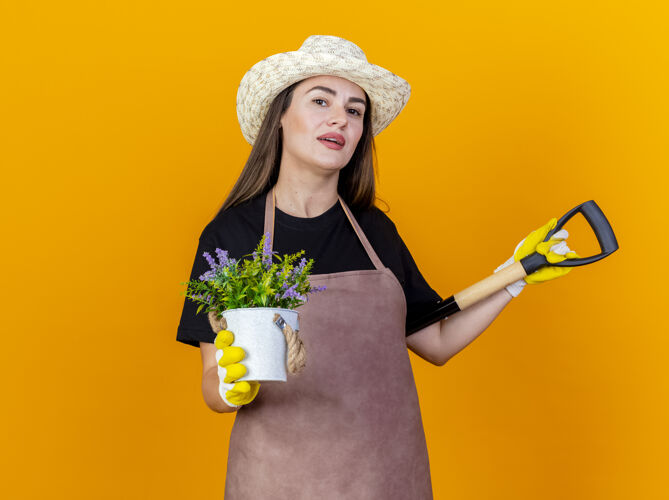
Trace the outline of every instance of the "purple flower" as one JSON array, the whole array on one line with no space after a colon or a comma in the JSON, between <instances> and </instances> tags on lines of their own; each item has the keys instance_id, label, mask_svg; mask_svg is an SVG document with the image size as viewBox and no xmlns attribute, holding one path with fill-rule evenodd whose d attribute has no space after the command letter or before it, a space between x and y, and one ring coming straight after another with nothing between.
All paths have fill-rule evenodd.
<instances>
[{"instance_id":1,"label":"purple flower","mask_svg":"<svg viewBox=\"0 0 669 500\"><path fill-rule=\"evenodd\" d=\"M300 261L298 265L293 269L293 276L301 274L303 270L307 263L307 259L303 257Z\"/></svg>"},{"instance_id":2,"label":"purple flower","mask_svg":"<svg viewBox=\"0 0 669 500\"><path fill-rule=\"evenodd\" d=\"M199 294L193 296L194 299L198 299L210 304L211 304L213 300L213 296L211 294L207 294L205 297L204 294Z\"/></svg>"},{"instance_id":3,"label":"purple flower","mask_svg":"<svg viewBox=\"0 0 669 500\"><path fill-rule=\"evenodd\" d=\"M297 286L297 284L294 284L294 285L288 288L284 293L281 298L283 299L288 298L295 298L300 300L304 300L307 298L302 295L298 293L295 289Z\"/></svg>"},{"instance_id":4,"label":"purple flower","mask_svg":"<svg viewBox=\"0 0 669 500\"><path fill-rule=\"evenodd\" d=\"M208 280L213 279L215 275L215 271L213 270L209 270L200 276L199 279L200 281L204 281Z\"/></svg>"},{"instance_id":5,"label":"purple flower","mask_svg":"<svg viewBox=\"0 0 669 500\"><path fill-rule=\"evenodd\" d=\"M219 249L221 248L217 248L216 247L215 252L218 258L220 266L224 267L228 265L228 251L224 250Z\"/></svg>"},{"instance_id":6,"label":"purple flower","mask_svg":"<svg viewBox=\"0 0 669 500\"><path fill-rule=\"evenodd\" d=\"M215 269L216 267L216 263L214 259L212 257L209 252L204 252L203 255L207 261L209 265L212 269Z\"/></svg>"},{"instance_id":7,"label":"purple flower","mask_svg":"<svg viewBox=\"0 0 669 500\"><path fill-rule=\"evenodd\" d=\"M295 278L301 275L307 263L307 259L303 257L297 266L293 268L291 275L292 278Z\"/></svg>"},{"instance_id":8,"label":"purple flower","mask_svg":"<svg viewBox=\"0 0 669 500\"><path fill-rule=\"evenodd\" d=\"M311 287L309 291L309 293L320 292L325 290L326 288L326 286L318 286L314 287ZM309 299L309 298L307 295L307 303Z\"/></svg>"},{"instance_id":9,"label":"purple flower","mask_svg":"<svg viewBox=\"0 0 669 500\"><path fill-rule=\"evenodd\" d=\"M263 252L262 263L268 267L270 267L272 263L271 237L269 232L265 233L265 238L263 248Z\"/></svg>"}]
</instances>

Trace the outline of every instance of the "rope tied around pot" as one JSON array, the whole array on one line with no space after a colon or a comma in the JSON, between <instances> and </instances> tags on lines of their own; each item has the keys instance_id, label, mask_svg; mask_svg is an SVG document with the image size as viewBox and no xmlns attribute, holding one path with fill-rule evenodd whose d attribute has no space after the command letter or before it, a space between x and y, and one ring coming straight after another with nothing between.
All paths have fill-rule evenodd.
<instances>
[{"instance_id":1,"label":"rope tied around pot","mask_svg":"<svg viewBox=\"0 0 669 500\"><path fill-rule=\"evenodd\" d=\"M286 322L282 330L287 344L286 365L288 372L295 375L302 371L306 364L306 350L302 340L299 335L299 330L295 330ZM216 334L222 330L227 330L227 320L223 317L217 317L215 310L208 313L209 323ZM279 314L275 312L274 321L280 318Z\"/></svg>"}]
</instances>

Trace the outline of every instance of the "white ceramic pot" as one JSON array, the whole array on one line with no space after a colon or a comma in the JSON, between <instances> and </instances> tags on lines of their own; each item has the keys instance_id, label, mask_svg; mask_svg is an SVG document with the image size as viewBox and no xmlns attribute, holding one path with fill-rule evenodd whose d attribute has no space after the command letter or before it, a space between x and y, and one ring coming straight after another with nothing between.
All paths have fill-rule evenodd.
<instances>
[{"instance_id":1,"label":"white ceramic pot","mask_svg":"<svg viewBox=\"0 0 669 500\"><path fill-rule=\"evenodd\" d=\"M298 311L283 308L257 307L225 310L221 313L227 322L227 329L233 333L234 339L232 345L241 347L247 355L241 362L247 369L247 373L236 381L250 380L259 381L286 381L286 358L287 346L283 332L274 322L274 316L276 312L295 330L299 330L298 317Z\"/></svg>"}]
</instances>

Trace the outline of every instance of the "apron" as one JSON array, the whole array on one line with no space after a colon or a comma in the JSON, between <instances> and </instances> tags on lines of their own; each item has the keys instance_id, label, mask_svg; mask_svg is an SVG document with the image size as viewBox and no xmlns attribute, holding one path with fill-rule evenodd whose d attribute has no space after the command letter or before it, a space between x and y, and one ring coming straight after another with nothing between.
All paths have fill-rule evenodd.
<instances>
[{"instance_id":1,"label":"apron","mask_svg":"<svg viewBox=\"0 0 669 500\"><path fill-rule=\"evenodd\" d=\"M391 270L383 265L343 199L339 201L375 268L309 276L312 286L326 285L327 290L309 295L309 301L298 308L300 331L307 355L306 367L297 375L288 374L287 382L263 382L255 399L237 411L230 438L225 493L225 500L338 500L342 499L429 500L433 499L428 455L418 398L405 338L406 302L403 288ZM263 232L269 232L273 242L275 199L273 187L267 195Z\"/></svg>"}]
</instances>

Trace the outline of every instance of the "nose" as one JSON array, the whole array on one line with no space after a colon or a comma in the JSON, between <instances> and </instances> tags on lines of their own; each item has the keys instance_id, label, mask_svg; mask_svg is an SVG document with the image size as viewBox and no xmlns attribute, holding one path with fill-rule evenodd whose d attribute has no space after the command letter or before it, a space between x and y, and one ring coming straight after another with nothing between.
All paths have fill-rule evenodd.
<instances>
[{"instance_id":1,"label":"nose","mask_svg":"<svg viewBox=\"0 0 669 500\"><path fill-rule=\"evenodd\" d=\"M345 106L332 105L331 110L331 114L328 121L329 124L341 124L343 125L347 123L348 119L346 115L346 111Z\"/></svg>"}]
</instances>

